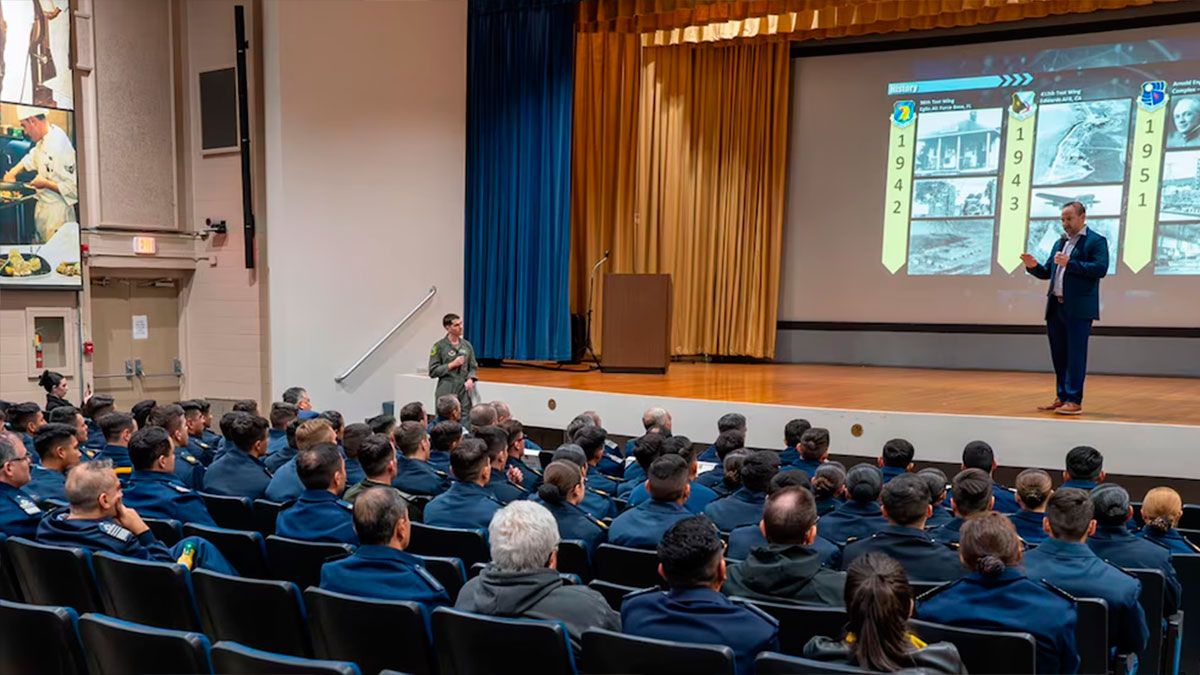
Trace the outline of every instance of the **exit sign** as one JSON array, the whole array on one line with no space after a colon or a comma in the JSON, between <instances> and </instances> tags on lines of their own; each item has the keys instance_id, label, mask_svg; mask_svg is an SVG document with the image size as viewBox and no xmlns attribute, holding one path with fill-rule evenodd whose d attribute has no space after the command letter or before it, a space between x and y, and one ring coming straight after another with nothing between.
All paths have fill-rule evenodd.
<instances>
[{"instance_id":1,"label":"exit sign","mask_svg":"<svg viewBox=\"0 0 1200 675\"><path fill-rule=\"evenodd\" d=\"M156 254L157 251L156 238L148 236L135 236L132 240L133 250L135 254L152 255Z\"/></svg>"}]
</instances>

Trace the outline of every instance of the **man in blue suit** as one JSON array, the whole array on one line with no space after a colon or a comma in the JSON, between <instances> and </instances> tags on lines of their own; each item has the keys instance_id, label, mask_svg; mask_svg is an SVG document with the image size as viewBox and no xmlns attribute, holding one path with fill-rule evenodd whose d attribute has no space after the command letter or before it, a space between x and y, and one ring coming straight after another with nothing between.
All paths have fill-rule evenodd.
<instances>
[{"instance_id":1,"label":"man in blue suit","mask_svg":"<svg viewBox=\"0 0 1200 675\"><path fill-rule=\"evenodd\" d=\"M1107 274L1109 263L1109 249L1105 237L1086 228L1086 209L1079 201L1072 201L1063 206L1061 217L1064 233L1061 239L1052 247L1051 256L1045 263L1040 263L1029 253L1021 255L1027 273L1050 282L1045 316L1056 378L1057 394L1053 402L1038 409L1066 415L1081 415L1088 343L1092 322L1099 319L1099 282Z\"/></svg>"}]
</instances>

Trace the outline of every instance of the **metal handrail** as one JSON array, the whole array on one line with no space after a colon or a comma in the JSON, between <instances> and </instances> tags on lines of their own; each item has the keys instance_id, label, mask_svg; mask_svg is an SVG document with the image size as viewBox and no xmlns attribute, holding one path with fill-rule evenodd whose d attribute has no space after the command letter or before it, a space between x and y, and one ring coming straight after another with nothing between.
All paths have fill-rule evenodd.
<instances>
[{"instance_id":1,"label":"metal handrail","mask_svg":"<svg viewBox=\"0 0 1200 675\"><path fill-rule=\"evenodd\" d=\"M432 286L426 296L351 366L340 375L334 378L335 383L340 384L345 380L358 368L393 335L413 316L435 296L437 292L436 286Z\"/></svg>"}]
</instances>

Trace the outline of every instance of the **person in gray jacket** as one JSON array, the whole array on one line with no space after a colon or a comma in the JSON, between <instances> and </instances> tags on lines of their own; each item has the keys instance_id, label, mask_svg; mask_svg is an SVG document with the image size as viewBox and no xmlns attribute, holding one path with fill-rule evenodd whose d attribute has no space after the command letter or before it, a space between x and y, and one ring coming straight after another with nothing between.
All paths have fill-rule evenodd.
<instances>
[{"instance_id":1,"label":"person in gray jacket","mask_svg":"<svg viewBox=\"0 0 1200 675\"><path fill-rule=\"evenodd\" d=\"M496 512L489 525L489 539L492 563L462 588L455 604L455 609L492 616L562 621L566 625L573 648L578 652L582 633L589 628L600 628L618 632L622 629L620 615L610 607L602 595L586 586L567 585L556 571L556 551L560 538L557 524L552 514L543 506L534 502L523 500L513 502Z\"/></svg>"}]
</instances>

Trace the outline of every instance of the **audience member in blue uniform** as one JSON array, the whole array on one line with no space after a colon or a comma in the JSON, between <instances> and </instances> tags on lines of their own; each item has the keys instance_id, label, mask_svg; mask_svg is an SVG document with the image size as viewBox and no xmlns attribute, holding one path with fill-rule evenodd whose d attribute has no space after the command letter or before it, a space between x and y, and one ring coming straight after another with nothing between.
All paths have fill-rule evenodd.
<instances>
[{"instance_id":1,"label":"audience member in blue uniform","mask_svg":"<svg viewBox=\"0 0 1200 675\"><path fill-rule=\"evenodd\" d=\"M462 412L461 404L456 395L449 394L440 396L435 401L435 417L429 421L430 429L432 434L432 427L442 422L451 421L462 425Z\"/></svg>"},{"instance_id":2,"label":"audience member in blue uniform","mask_svg":"<svg viewBox=\"0 0 1200 675\"><path fill-rule=\"evenodd\" d=\"M819 540L815 502L810 492L802 487L790 486L775 490L767 500L758 527L764 536L764 544L752 549L743 561L730 565L722 591L727 595L778 602L787 601L805 604L837 606L841 604L845 574L824 567L821 553L812 546Z\"/></svg>"},{"instance_id":3,"label":"audience member in blue uniform","mask_svg":"<svg viewBox=\"0 0 1200 675\"><path fill-rule=\"evenodd\" d=\"M288 424L286 431L287 441L286 447L263 457L263 463L272 474L276 473L285 464L292 461L299 449L296 440L296 434L301 424L309 420L301 420L298 416Z\"/></svg>"},{"instance_id":4,"label":"audience member in blue uniform","mask_svg":"<svg viewBox=\"0 0 1200 675\"><path fill-rule=\"evenodd\" d=\"M443 421L433 425L429 432L431 447L431 451L427 461L437 470L448 474L450 470L450 454L463 438L463 428L457 421Z\"/></svg>"},{"instance_id":5,"label":"audience member in blue uniform","mask_svg":"<svg viewBox=\"0 0 1200 675\"><path fill-rule=\"evenodd\" d=\"M109 462L99 460L81 464L73 470L68 478L66 490L70 506L51 511L39 524L36 536L38 543L58 546L79 547L92 551L105 551L140 560L185 564L191 568L199 568L230 575L238 575L236 571L214 546L199 537L188 537L169 548L157 540L136 510L124 505L121 486Z\"/></svg>"},{"instance_id":6,"label":"audience member in blue uniform","mask_svg":"<svg viewBox=\"0 0 1200 675\"><path fill-rule=\"evenodd\" d=\"M605 455L605 443L607 439L607 430L593 425L588 425L579 429L573 437L572 442L580 446L587 458L588 467L587 472L588 487L614 496L618 493L619 481L608 476L601 472L598 467Z\"/></svg>"},{"instance_id":7,"label":"audience member in blue uniform","mask_svg":"<svg viewBox=\"0 0 1200 675\"><path fill-rule=\"evenodd\" d=\"M206 417L203 412L203 406L199 400L187 400L179 403L185 414L185 425L188 435L187 449L206 466L210 465L215 458L218 448L205 437L204 432L206 428Z\"/></svg>"},{"instance_id":8,"label":"audience member in blue uniform","mask_svg":"<svg viewBox=\"0 0 1200 675\"><path fill-rule=\"evenodd\" d=\"M725 466L725 460L731 453L744 449L744 435L739 431L734 430L725 432L719 435L714 444L718 460L713 468L697 475L696 482L712 490L719 496L724 496L733 492L725 484L726 473Z\"/></svg>"},{"instance_id":9,"label":"audience member in blue uniform","mask_svg":"<svg viewBox=\"0 0 1200 675\"><path fill-rule=\"evenodd\" d=\"M205 399L194 399L199 406L202 417L202 421L201 440L208 444L214 451L214 455L213 459L215 459L215 452L219 450L224 437L212 430L213 418L210 402Z\"/></svg>"},{"instance_id":10,"label":"audience member in blue uniform","mask_svg":"<svg viewBox=\"0 0 1200 675\"><path fill-rule=\"evenodd\" d=\"M755 451L746 458L740 472L742 487L731 495L710 503L704 510L704 514L722 531L727 532L744 525L753 525L761 520L768 487L772 478L779 470L779 455L771 451Z\"/></svg>"},{"instance_id":11,"label":"audience member in blue uniform","mask_svg":"<svg viewBox=\"0 0 1200 675\"><path fill-rule=\"evenodd\" d=\"M597 546L605 541L608 526L579 507L585 497L585 484L577 466L570 462L560 460L549 465L543 473L543 481L532 500L542 504L555 518L560 536L564 540L575 540L583 542L589 552L594 551Z\"/></svg>"},{"instance_id":12,"label":"audience member in blue uniform","mask_svg":"<svg viewBox=\"0 0 1200 675\"><path fill-rule=\"evenodd\" d=\"M1040 469L1026 469L1019 474L1016 481L1016 499L1021 508L1019 512L1009 515L1019 536L1028 544L1037 545L1048 537L1044 523L1047 506L1053 491L1051 478L1048 473Z\"/></svg>"},{"instance_id":13,"label":"audience member in blue uniform","mask_svg":"<svg viewBox=\"0 0 1200 675\"><path fill-rule=\"evenodd\" d=\"M82 455L82 461L88 461L96 456L97 450L87 447L88 435L87 423L79 409L70 405L56 407L49 413L48 418L49 423L66 425L75 429L79 449Z\"/></svg>"},{"instance_id":14,"label":"audience member in blue uniform","mask_svg":"<svg viewBox=\"0 0 1200 675\"><path fill-rule=\"evenodd\" d=\"M409 495L395 488L393 484L397 471L397 454L390 438L381 434L371 434L360 443L358 458L367 477L356 483L348 486L342 495L342 499L351 504L355 502L358 496L371 487L386 487L400 492L407 499ZM424 428L417 425L423 433Z\"/></svg>"},{"instance_id":15,"label":"audience member in blue uniform","mask_svg":"<svg viewBox=\"0 0 1200 675\"><path fill-rule=\"evenodd\" d=\"M31 480L24 490L40 502L51 499L66 503L67 499L65 485L68 472L81 463L82 455L78 448L78 439L73 427L62 424L44 424L34 435L35 450L42 460L40 465L33 467Z\"/></svg>"},{"instance_id":16,"label":"audience member in blue uniform","mask_svg":"<svg viewBox=\"0 0 1200 675\"><path fill-rule=\"evenodd\" d=\"M223 417L221 426L226 442L222 453L209 468L205 476L204 491L219 495L248 497L253 500L263 496L271 479L271 473L261 461L267 450L267 420L244 412L232 412Z\"/></svg>"},{"instance_id":17,"label":"audience member in blue uniform","mask_svg":"<svg viewBox=\"0 0 1200 675\"><path fill-rule=\"evenodd\" d=\"M903 566L909 578L925 581L950 581L962 576L963 572L958 555L949 548L936 542L924 529L926 520L932 511L928 489L924 480L915 474L904 474L895 478L883 487L881 498L883 515L890 523L869 537L848 543L843 550L842 565L844 570L860 557L873 552L886 554Z\"/></svg>"},{"instance_id":18,"label":"audience member in blue uniform","mask_svg":"<svg viewBox=\"0 0 1200 675\"><path fill-rule=\"evenodd\" d=\"M610 481L623 479L625 470L625 455L605 436L594 471L598 473L605 479ZM566 426L563 437L565 443L578 444L575 439L577 434L586 427L593 427L602 428L598 421L600 416L593 411L589 411L575 416ZM604 481L599 481L600 488L607 493L617 495L618 485L606 485ZM585 456L589 451L585 450Z\"/></svg>"},{"instance_id":19,"label":"audience member in blue uniform","mask_svg":"<svg viewBox=\"0 0 1200 675\"><path fill-rule=\"evenodd\" d=\"M697 482L698 464L696 457L696 451L690 439L682 435L678 435L664 439L661 446L662 454L676 454L682 457L688 464L690 489L688 499L684 506L690 513L703 513L708 506L718 499L718 494L713 490ZM644 480L628 493L627 500L631 506L636 506L650 499L650 495Z\"/></svg>"},{"instance_id":20,"label":"audience member in blue uniform","mask_svg":"<svg viewBox=\"0 0 1200 675\"><path fill-rule=\"evenodd\" d=\"M498 426L505 431L507 438L507 456L505 470L507 475L520 476L519 483L526 491L535 492L542 481L542 474L541 470L525 462L525 455L527 444L535 445L524 436L524 427L520 421L510 418L501 422ZM509 470L516 469L515 475ZM540 446L536 451L541 452Z\"/></svg>"},{"instance_id":21,"label":"audience member in blue uniform","mask_svg":"<svg viewBox=\"0 0 1200 675\"><path fill-rule=\"evenodd\" d=\"M26 448L32 464L36 466L40 464L40 458L37 453L34 443L33 434L46 423L43 412L38 404L33 402L25 402L10 405L6 411L9 426L15 434L19 436Z\"/></svg>"},{"instance_id":22,"label":"audience member in blue uniform","mask_svg":"<svg viewBox=\"0 0 1200 675\"><path fill-rule=\"evenodd\" d=\"M128 456L132 463L133 471L123 491L123 502L144 517L176 520L182 523L216 526L200 494L182 484L174 472L174 465L177 459L173 452L171 440L166 431L159 427L149 427L135 433L129 442Z\"/></svg>"},{"instance_id":23,"label":"audience member in blue uniform","mask_svg":"<svg viewBox=\"0 0 1200 675\"><path fill-rule=\"evenodd\" d=\"M151 426L157 426L166 430L172 442L173 451L176 457L175 473L185 486L199 490L204 489L206 468L187 448L188 438L183 409L177 403L152 407L145 425L139 424L139 429Z\"/></svg>"},{"instance_id":24,"label":"audience member in blue uniform","mask_svg":"<svg viewBox=\"0 0 1200 675\"><path fill-rule=\"evenodd\" d=\"M149 417L154 408L158 405L157 401L152 399L146 399L136 403L130 408L130 412L134 417L138 424L138 429L146 428L149 423Z\"/></svg>"},{"instance_id":25,"label":"audience member in blue uniform","mask_svg":"<svg viewBox=\"0 0 1200 675\"><path fill-rule=\"evenodd\" d=\"M96 450L102 449L106 442L102 429L99 423L100 418L115 412L115 400L112 396L105 394L93 394L84 404L82 412L87 420L88 434L87 446Z\"/></svg>"},{"instance_id":26,"label":"audience member in blue uniform","mask_svg":"<svg viewBox=\"0 0 1200 675\"><path fill-rule=\"evenodd\" d=\"M495 408L488 404L484 403L480 403L470 408L467 414L467 426L472 436L479 428L487 426L494 426L497 418Z\"/></svg>"},{"instance_id":27,"label":"audience member in blue uniform","mask_svg":"<svg viewBox=\"0 0 1200 675\"><path fill-rule=\"evenodd\" d=\"M621 608L621 619L624 633L635 636L689 643L725 645L734 651L736 672L740 675L753 673L753 661L759 652L779 650L779 624L774 618L750 604L734 601L719 592L726 580L726 565L723 555L724 545L715 526L705 516L687 516L666 530L657 546L661 573L670 590L649 589L626 595Z\"/></svg>"},{"instance_id":28,"label":"audience member in blue uniform","mask_svg":"<svg viewBox=\"0 0 1200 675\"><path fill-rule=\"evenodd\" d=\"M1089 446L1078 446L1071 449L1066 455L1064 476L1064 483L1060 486L1089 490L1093 489L1105 480L1106 475L1103 469L1103 456L1098 450Z\"/></svg>"},{"instance_id":29,"label":"audience member in blue uniform","mask_svg":"<svg viewBox=\"0 0 1200 675\"><path fill-rule=\"evenodd\" d=\"M884 528L887 524L881 513L879 499L883 484L883 477L879 468L865 463L852 467L846 476L845 487L848 500L831 512L821 517L818 524L818 529L822 536L838 544L843 544L851 539L863 539Z\"/></svg>"},{"instance_id":30,"label":"audience member in blue uniform","mask_svg":"<svg viewBox=\"0 0 1200 675\"><path fill-rule=\"evenodd\" d=\"M1171 551L1138 536L1127 528L1126 523L1132 519L1133 512L1127 491L1119 485L1107 483L1094 489L1089 493L1095 509L1094 516L1098 525L1096 530L1087 541L1088 546L1101 558L1122 568L1129 569L1139 568L1160 570L1164 574L1166 585L1164 615L1168 616L1176 612L1181 601L1182 589L1170 559ZM1154 616L1147 620L1156 620Z\"/></svg>"},{"instance_id":31,"label":"audience member in blue uniform","mask_svg":"<svg viewBox=\"0 0 1200 675\"><path fill-rule=\"evenodd\" d=\"M1139 537L1168 549L1173 554L1200 554L1200 548L1183 536L1179 531L1175 529L1183 513L1181 496L1171 487L1158 487L1150 490L1144 498L1141 513L1145 524L1138 533Z\"/></svg>"},{"instance_id":32,"label":"audience member in blue uniform","mask_svg":"<svg viewBox=\"0 0 1200 675\"><path fill-rule=\"evenodd\" d=\"M652 549L657 547L665 531L675 523L692 515L683 505L687 501L690 491L688 463L678 454L669 454L658 457L649 468L649 489L651 500L626 510L615 518L609 531L609 541L614 544L633 548Z\"/></svg>"},{"instance_id":33,"label":"audience member in blue uniform","mask_svg":"<svg viewBox=\"0 0 1200 675\"><path fill-rule=\"evenodd\" d=\"M785 446L780 453L781 467L788 467L797 463L801 459L800 446L803 434L811 428L811 423L807 420L800 418L794 418L785 424L784 433Z\"/></svg>"},{"instance_id":34,"label":"audience member in blue uniform","mask_svg":"<svg viewBox=\"0 0 1200 675\"><path fill-rule=\"evenodd\" d=\"M767 545L761 522L736 528L729 533L725 558L732 560L747 560L754 548ZM767 492L769 497L779 490L789 487L799 487L811 493L812 487L807 474L801 470L790 469L778 473L772 478ZM818 535L809 545L820 557L821 565L837 570L840 565L841 550L836 544L822 536Z\"/></svg>"},{"instance_id":35,"label":"audience member in blue uniform","mask_svg":"<svg viewBox=\"0 0 1200 675\"><path fill-rule=\"evenodd\" d=\"M415 401L404 404L400 409L399 412L398 424L409 421L419 422L422 426L427 427L429 423L428 415L423 403L419 401Z\"/></svg>"},{"instance_id":36,"label":"audience member in blue uniform","mask_svg":"<svg viewBox=\"0 0 1200 675\"><path fill-rule=\"evenodd\" d=\"M845 482L846 478L846 471L844 465L835 461L827 461L820 466L810 478L817 510L819 517L831 512L845 502L846 496Z\"/></svg>"},{"instance_id":37,"label":"audience member in blue uniform","mask_svg":"<svg viewBox=\"0 0 1200 675\"><path fill-rule=\"evenodd\" d=\"M384 413L369 418L365 422L369 430L370 434L380 434L390 438L393 434L397 425L397 419L391 414Z\"/></svg>"},{"instance_id":38,"label":"audience member in blue uniform","mask_svg":"<svg viewBox=\"0 0 1200 675\"><path fill-rule=\"evenodd\" d=\"M359 494L353 509L353 526L361 544L351 556L326 563L321 567L320 588L339 593L377 599L418 602L430 609L451 604L445 588L426 570L422 558L405 552L411 540L411 524L405 499L396 490L383 487L369 487Z\"/></svg>"},{"instance_id":39,"label":"audience member in blue uniform","mask_svg":"<svg viewBox=\"0 0 1200 675\"><path fill-rule=\"evenodd\" d=\"M926 520L925 529L931 530L946 524L953 519L953 514L947 502L948 489L946 474L936 467L928 467L917 472L918 476L924 480L930 493L932 515Z\"/></svg>"},{"instance_id":40,"label":"audience member in blue uniform","mask_svg":"<svg viewBox=\"0 0 1200 675\"><path fill-rule=\"evenodd\" d=\"M915 456L915 449L910 442L902 438L896 438L885 442L878 464L881 470L884 484L894 477L913 470L913 460Z\"/></svg>"},{"instance_id":41,"label":"audience member in blue uniform","mask_svg":"<svg viewBox=\"0 0 1200 675\"><path fill-rule=\"evenodd\" d=\"M110 460L119 478L123 481L127 480L133 469L128 450L128 445L134 433L138 430L136 420L128 413L113 412L101 417L98 421L105 438L105 445L95 458Z\"/></svg>"},{"instance_id":42,"label":"audience member in blue uniform","mask_svg":"<svg viewBox=\"0 0 1200 675\"><path fill-rule=\"evenodd\" d=\"M587 466L585 455L581 448L575 444L563 444L552 453L551 461L566 461L579 467L581 477L584 482L585 488L584 499L579 505L583 510L596 519L612 518L617 515L618 509L612 497L588 487L586 478Z\"/></svg>"},{"instance_id":43,"label":"audience member in blue uniform","mask_svg":"<svg viewBox=\"0 0 1200 675\"><path fill-rule=\"evenodd\" d=\"M501 504L486 487L490 479L491 467L486 443L480 439L469 438L461 440L451 453L451 468L455 480L447 491L436 497L424 509L424 524L440 527L467 529L486 529L496 511L500 509Z\"/></svg>"},{"instance_id":44,"label":"audience member in blue uniform","mask_svg":"<svg viewBox=\"0 0 1200 675\"><path fill-rule=\"evenodd\" d=\"M995 498L991 489L992 481L990 476L982 470L973 468L961 471L954 477L952 487L954 495L951 499L954 518L944 525L929 531L936 542L946 545L958 544L963 525L971 516L990 511Z\"/></svg>"},{"instance_id":45,"label":"audience member in blue uniform","mask_svg":"<svg viewBox=\"0 0 1200 675\"><path fill-rule=\"evenodd\" d=\"M299 418L303 420L312 419L318 416L312 405L310 396L306 389L302 387L294 386L287 389L282 393L281 398L282 402L294 405L296 407Z\"/></svg>"},{"instance_id":46,"label":"audience member in blue uniform","mask_svg":"<svg viewBox=\"0 0 1200 675\"><path fill-rule=\"evenodd\" d=\"M489 480L485 487L502 505L526 498L529 494L520 484L519 471L508 469L507 464L507 433L498 427L489 425L477 428L473 435L486 444L490 467Z\"/></svg>"},{"instance_id":47,"label":"audience member in blue uniform","mask_svg":"<svg viewBox=\"0 0 1200 675\"><path fill-rule=\"evenodd\" d=\"M293 505L278 515L275 534L283 537L318 542L344 543L354 545L359 543L354 527L351 505L338 497L346 487L345 464L338 447L331 443L320 443L313 447L301 450L296 457L297 472L305 488Z\"/></svg>"},{"instance_id":48,"label":"audience member in blue uniform","mask_svg":"<svg viewBox=\"0 0 1200 675\"><path fill-rule=\"evenodd\" d=\"M433 466L429 460L431 449L430 437L424 425L417 421L410 420L399 423L393 435L397 451L397 473L392 482L393 486L409 494L436 496L448 489L450 482L447 474Z\"/></svg>"},{"instance_id":49,"label":"audience member in blue uniform","mask_svg":"<svg viewBox=\"0 0 1200 675\"><path fill-rule=\"evenodd\" d=\"M493 616L554 621L563 623L573 647L578 651L582 633L591 628L621 631L620 617L597 591L582 585L568 585L556 571L558 546L560 537L555 519L541 504L521 499L497 511L488 528L491 564L463 587L456 600L455 608L463 611Z\"/></svg>"},{"instance_id":50,"label":"audience member in blue uniform","mask_svg":"<svg viewBox=\"0 0 1200 675\"><path fill-rule=\"evenodd\" d=\"M828 429L817 427L813 427L804 432L798 446L800 456L792 465L792 467L806 472L811 479L822 464L827 461L830 447L830 434Z\"/></svg>"},{"instance_id":51,"label":"audience member in blue uniform","mask_svg":"<svg viewBox=\"0 0 1200 675\"><path fill-rule=\"evenodd\" d=\"M722 433L729 431L737 431L741 432L744 438L747 434L747 422L744 415L737 413L728 413L718 418L718 436ZM714 444L705 449L698 457L698 461L709 462L717 462L719 457Z\"/></svg>"},{"instance_id":52,"label":"audience member in blue uniform","mask_svg":"<svg viewBox=\"0 0 1200 675\"><path fill-rule=\"evenodd\" d=\"M335 433L336 438L335 442L341 449L344 444L344 434L346 426L344 417L339 411L333 410L325 410L313 416L314 419L325 419L329 422ZM303 414L300 419L304 419Z\"/></svg>"},{"instance_id":53,"label":"audience member in blue uniform","mask_svg":"<svg viewBox=\"0 0 1200 675\"><path fill-rule=\"evenodd\" d=\"M1075 673L1079 666L1076 632L1077 613L1072 597L1041 581L1028 578L1021 570L1022 544L1010 521L1003 513L987 512L971 517L962 528L959 553L968 573L965 577L937 589L919 603L916 615L921 620L975 629L1026 632L1034 636L1037 645L1036 666L1038 673Z\"/></svg>"},{"instance_id":54,"label":"audience member in blue uniform","mask_svg":"<svg viewBox=\"0 0 1200 675\"><path fill-rule=\"evenodd\" d=\"M10 437L0 434L0 533L10 537L15 536L33 539L40 521L45 514L33 497L23 489L31 479L31 465L28 452L23 444L12 441Z\"/></svg>"},{"instance_id":55,"label":"audience member in blue uniform","mask_svg":"<svg viewBox=\"0 0 1200 675\"><path fill-rule=\"evenodd\" d=\"M651 434L668 437L672 434L673 422L671 415L667 410L661 407L650 407L642 414L642 422L644 430L643 436ZM625 456L631 455L638 438L632 438L627 441L625 447Z\"/></svg>"},{"instance_id":56,"label":"audience member in blue uniform","mask_svg":"<svg viewBox=\"0 0 1200 675\"><path fill-rule=\"evenodd\" d=\"M305 489L298 473L296 457L283 464L273 473L263 496L268 500L280 503L294 501ZM337 438L333 424L326 418L318 416L303 421L296 431L297 454L322 443L337 443Z\"/></svg>"},{"instance_id":57,"label":"audience member in blue uniform","mask_svg":"<svg viewBox=\"0 0 1200 675\"><path fill-rule=\"evenodd\" d=\"M1007 514L1013 514L1019 512L1020 508L1015 499L1014 491L995 482L994 472L998 465L995 459L994 453L990 445L983 441L971 441L965 447L962 454L962 469L977 468L989 474L993 478L992 489L995 499L993 510ZM946 498L945 505L950 506L949 501L953 496L952 491Z\"/></svg>"},{"instance_id":58,"label":"audience member in blue uniform","mask_svg":"<svg viewBox=\"0 0 1200 675\"><path fill-rule=\"evenodd\" d=\"M364 480L367 476L359 458L359 453L363 442L369 437L376 433L371 425L364 423L354 423L346 426L342 436L341 448L344 457L347 481L347 485L353 485ZM387 433L378 432L390 441L395 427L393 423Z\"/></svg>"},{"instance_id":59,"label":"audience member in blue uniform","mask_svg":"<svg viewBox=\"0 0 1200 675\"><path fill-rule=\"evenodd\" d=\"M1051 496L1045 512L1044 527L1050 537L1025 555L1024 564L1027 575L1032 579L1046 581L1078 598L1101 598L1107 602L1110 641L1110 648L1120 654L1140 654L1146 646L1148 631L1145 614L1138 601L1142 586L1137 579L1098 557L1085 543L1096 528L1093 505L1086 491L1074 488L1062 488Z\"/></svg>"},{"instance_id":60,"label":"audience member in blue uniform","mask_svg":"<svg viewBox=\"0 0 1200 675\"><path fill-rule=\"evenodd\" d=\"M745 449L738 449L726 454L719 469L723 472L723 480L711 488L718 499L725 498L741 489L742 485L741 472L746 460L752 452Z\"/></svg>"},{"instance_id":61,"label":"audience member in blue uniform","mask_svg":"<svg viewBox=\"0 0 1200 675\"><path fill-rule=\"evenodd\" d=\"M837 639L820 636L814 637L803 647L804 658L850 666L872 672L913 672L958 674L967 672L956 647L948 642L928 644L910 631L908 621L914 611L915 595L900 564L882 553L869 553L855 560L847 572L843 600L847 608L848 620L843 634Z\"/></svg>"},{"instance_id":62,"label":"audience member in blue uniform","mask_svg":"<svg viewBox=\"0 0 1200 675\"><path fill-rule=\"evenodd\" d=\"M634 462L627 465L624 474L624 483L619 486L617 497L628 499L633 490L640 484L645 484L649 467L653 461L663 454L663 445L667 437L657 433L648 433L634 440L634 443L630 452L634 458Z\"/></svg>"}]
</instances>

